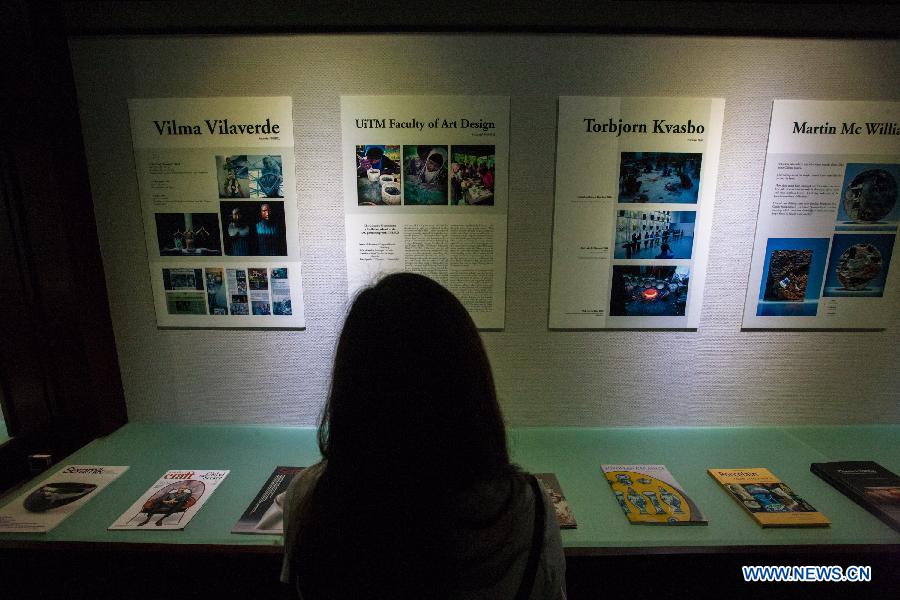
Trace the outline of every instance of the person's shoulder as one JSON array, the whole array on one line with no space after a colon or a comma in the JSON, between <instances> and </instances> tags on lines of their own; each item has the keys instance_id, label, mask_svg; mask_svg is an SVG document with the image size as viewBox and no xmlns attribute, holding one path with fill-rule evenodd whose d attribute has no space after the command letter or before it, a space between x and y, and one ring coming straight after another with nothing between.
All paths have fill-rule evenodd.
<instances>
[{"instance_id":1,"label":"person's shoulder","mask_svg":"<svg viewBox=\"0 0 900 600\"><path fill-rule=\"evenodd\" d=\"M321 461L306 468L296 476L294 478L289 485L286 493L289 506L296 505L312 491L325 469L326 461Z\"/></svg>"}]
</instances>

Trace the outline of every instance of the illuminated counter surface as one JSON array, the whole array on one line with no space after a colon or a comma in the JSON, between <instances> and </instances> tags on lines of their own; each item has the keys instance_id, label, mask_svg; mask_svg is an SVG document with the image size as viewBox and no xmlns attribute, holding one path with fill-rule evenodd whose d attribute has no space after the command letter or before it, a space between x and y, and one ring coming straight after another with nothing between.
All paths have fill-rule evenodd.
<instances>
[{"instance_id":1,"label":"illuminated counter surface","mask_svg":"<svg viewBox=\"0 0 900 600\"><path fill-rule=\"evenodd\" d=\"M740 551L749 547L797 546L833 548L866 545L894 552L900 550L900 535L810 472L809 463L842 460L873 460L900 474L900 426L849 426L845 427L625 428L520 428L508 430L512 458L530 472L556 472L578 523L578 529L561 531L568 555L726 551ZM230 534L232 527L277 465L310 465L319 458L315 429L259 426L228 426L129 424L107 437L94 441L30 483L29 487L68 464L130 465L130 469L49 534L0 534L0 547L40 547L42 542L74 543L185 544L219 547L233 551L280 553L281 536ZM601 463L665 464L709 519L709 526L630 526L600 472ZM231 473L183 531L107 531L107 527L168 469L231 469ZM830 528L800 529L762 529L706 474L706 468L767 467L833 521ZM22 491L18 489L0 500L2 505Z\"/></svg>"}]
</instances>

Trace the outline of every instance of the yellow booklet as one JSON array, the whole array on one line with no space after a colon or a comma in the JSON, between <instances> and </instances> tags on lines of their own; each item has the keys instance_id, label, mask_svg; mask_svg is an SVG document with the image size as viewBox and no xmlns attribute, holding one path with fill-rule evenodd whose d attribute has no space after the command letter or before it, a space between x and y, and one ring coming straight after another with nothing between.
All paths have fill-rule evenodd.
<instances>
[{"instance_id":1,"label":"yellow booklet","mask_svg":"<svg viewBox=\"0 0 900 600\"><path fill-rule=\"evenodd\" d=\"M664 465L636 464L621 465L603 464L601 468L622 510L632 524L683 525L707 525L708 521L697 506L687 495Z\"/></svg>"},{"instance_id":2,"label":"yellow booklet","mask_svg":"<svg viewBox=\"0 0 900 600\"><path fill-rule=\"evenodd\" d=\"M725 469L712 468L707 470L739 504L763 527L805 527L830 526L830 520L815 509L806 501L793 492L788 486L768 470L763 468Z\"/></svg>"}]
</instances>

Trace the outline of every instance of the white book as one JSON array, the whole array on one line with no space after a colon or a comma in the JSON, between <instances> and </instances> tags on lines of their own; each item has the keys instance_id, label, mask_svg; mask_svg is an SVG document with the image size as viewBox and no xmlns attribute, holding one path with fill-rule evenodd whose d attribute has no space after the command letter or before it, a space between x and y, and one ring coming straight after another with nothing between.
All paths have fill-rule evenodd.
<instances>
[{"instance_id":1,"label":"white book","mask_svg":"<svg viewBox=\"0 0 900 600\"><path fill-rule=\"evenodd\" d=\"M229 473L229 470L203 470L183 469L168 471L155 483L123 514L107 529L114 530L162 529L179 530L186 526Z\"/></svg>"},{"instance_id":2,"label":"white book","mask_svg":"<svg viewBox=\"0 0 900 600\"><path fill-rule=\"evenodd\" d=\"M69 465L58 472L20 495L0 510L0 532L33 532L44 533L51 530L95 496L105 487L127 470L127 466Z\"/></svg>"}]
</instances>

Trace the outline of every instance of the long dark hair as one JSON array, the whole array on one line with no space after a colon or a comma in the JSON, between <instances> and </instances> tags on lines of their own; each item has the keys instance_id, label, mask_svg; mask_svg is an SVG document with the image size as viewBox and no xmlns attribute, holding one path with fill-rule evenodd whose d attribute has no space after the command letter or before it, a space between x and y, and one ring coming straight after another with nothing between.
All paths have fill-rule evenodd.
<instances>
[{"instance_id":1,"label":"long dark hair","mask_svg":"<svg viewBox=\"0 0 900 600\"><path fill-rule=\"evenodd\" d=\"M462 304L448 290L424 276L403 273L390 275L360 293L352 304L337 346L330 393L319 429L319 445L326 467L299 518L300 532L294 552L295 571L306 598L381 597L400 598L428 592L428 597L439 597L433 586L450 581L457 566L447 543L455 528L469 526L458 499L474 486L511 477L519 471L510 463L504 427L489 362L476 327Z\"/></svg>"}]
</instances>

